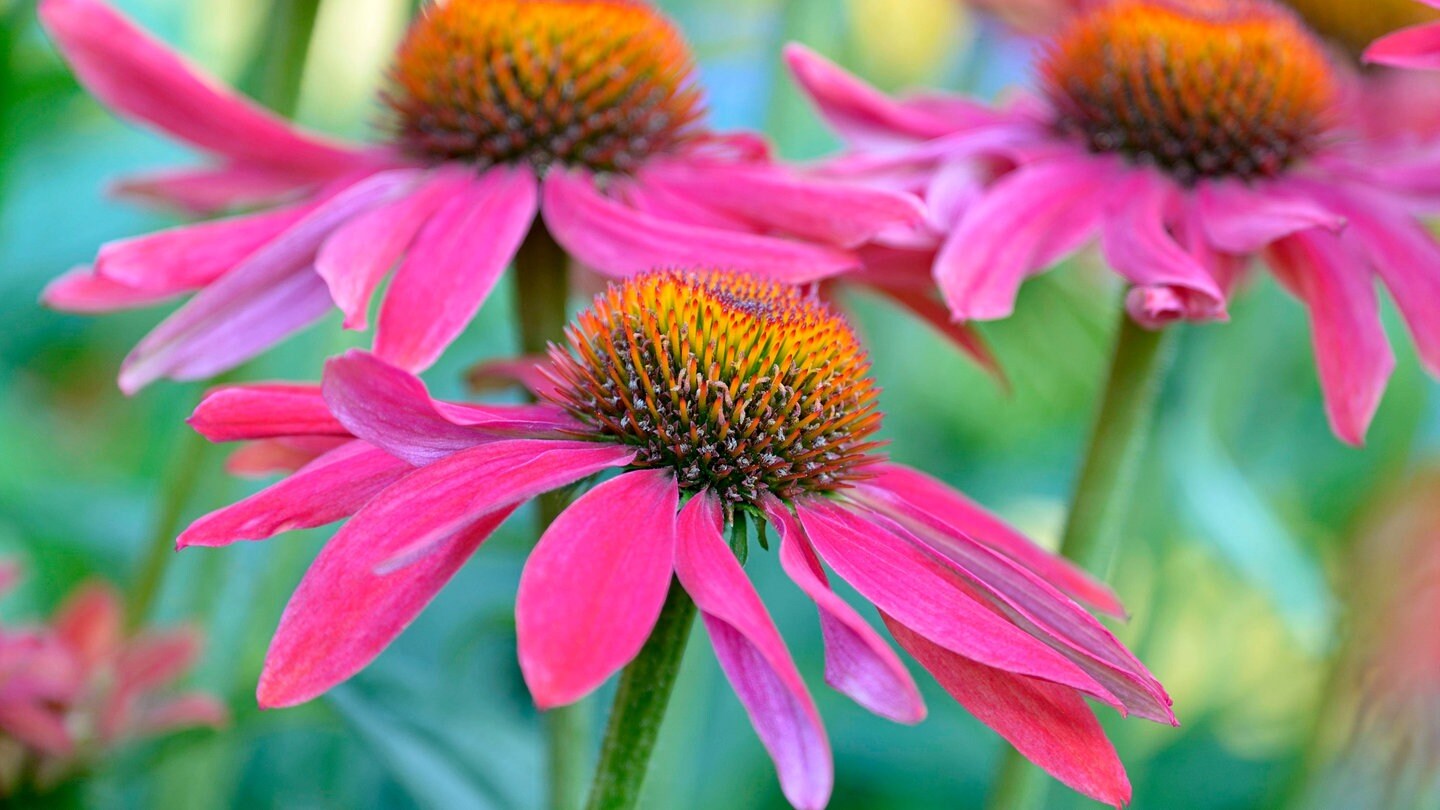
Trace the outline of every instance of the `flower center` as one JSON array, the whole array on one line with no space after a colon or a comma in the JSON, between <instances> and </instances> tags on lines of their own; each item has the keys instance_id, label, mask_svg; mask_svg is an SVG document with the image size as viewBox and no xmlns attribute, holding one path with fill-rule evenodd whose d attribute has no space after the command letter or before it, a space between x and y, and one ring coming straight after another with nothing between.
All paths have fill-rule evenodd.
<instances>
[{"instance_id":1,"label":"flower center","mask_svg":"<svg viewBox=\"0 0 1440 810\"><path fill-rule=\"evenodd\" d=\"M560 385L554 400L603 435L640 449L635 466L672 468L687 492L709 488L731 504L754 503L767 492L788 500L806 492L834 491L863 476L858 469L878 443L871 441L881 422L866 354L846 322L819 302L786 285L731 273L666 271L648 274L609 288L568 330L569 352L554 346L551 351Z\"/></svg>"},{"instance_id":2,"label":"flower center","mask_svg":"<svg viewBox=\"0 0 1440 810\"><path fill-rule=\"evenodd\" d=\"M1117 0L1078 19L1051 43L1040 68L1046 92L1056 110L1061 131L1083 140L1092 151L1123 154L1136 162L1157 166L1185 184L1207 177L1255 178L1275 175L1313 151L1329 126L1338 85L1323 47L1291 13L1265 0Z\"/></svg>"},{"instance_id":3,"label":"flower center","mask_svg":"<svg viewBox=\"0 0 1440 810\"><path fill-rule=\"evenodd\" d=\"M1380 37L1409 26L1440 20L1440 10L1425 5L1417 0L1368 0L1364 3L1353 0L1286 0L1305 20L1317 32L1340 45L1357 59L1369 44Z\"/></svg>"},{"instance_id":4,"label":"flower center","mask_svg":"<svg viewBox=\"0 0 1440 810\"><path fill-rule=\"evenodd\" d=\"M648 156L671 148L688 137L702 110L700 94L692 81L693 59L678 30L643 0L449 0L427 8L414 23L392 69L393 86L384 98L397 114L397 138L408 152L427 159L471 161L481 165L527 161L540 169L555 162L602 171L629 171Z\"/></svg>"}]
</instances>

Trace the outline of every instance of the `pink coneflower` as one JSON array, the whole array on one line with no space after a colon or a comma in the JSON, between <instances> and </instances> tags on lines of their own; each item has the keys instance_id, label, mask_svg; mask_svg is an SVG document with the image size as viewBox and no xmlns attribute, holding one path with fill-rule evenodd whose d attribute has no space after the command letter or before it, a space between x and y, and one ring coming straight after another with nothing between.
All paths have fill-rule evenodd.
<instances>
[{"instance_id":1,"label":"pink coneflower","mask_svg":"<svg viewBox=\"0 0 1440 810\"><path fill-rule=\"evenodd\" d=\"M30 627L0 626L0 798L20 790L45 790L87 766L124 741L200 726L218 726L226 722L227 711L216 699L202 693L164 694L172 683L192 667L200 651L200 638L191 630L146 631L130 637L124 630L120 595L107 585L91 582L71 595L47 624Z\"/></svg>"},{"instance_id":2,"label":"pink coneflower","mask_svg":"<svg viewBox=\"0 0 1440 810\"><path fill-rule=\"evenodd\" d=\"M1422 9L1419 3L1440 10L1440 0L1413 0L1400 23L1417 23L1403 30L1388 34L1377 41L1366 51L1365 58L1371 62L1398 67L1426 69L1440 69L1440 14ZM1377 33L1383 33L1393 29L1387 28Z\"/></svg>"},{"instance_id":3,"label":"pink coneflower","mask_svg":"<svg viewBox=\"0 0 1440 810\"><path fill-rule=\"evenodd\" d=\"M549 527L528 560L518 588L519 661L535 702L545 709L581 699L637 655L660 614L673 575L699 607L718 658L773 758L786 795L797 808L825 805L833 782L827 738L808 690L724 533L736 515L747 514L776 528L780 566L819 607L827 648L826 681L877 714L901 722L919 722L926 710L906 669L884 640L828 586L827 566L875 605L899 642L961 703L1067 785L1113 805L1129 799L1129 782L1083 697L1159 721L1174 722L1167 695L1151 675L1077 600L1114 615L1122 610L1110 591L938 481L875 454L880 417L865 355L847 324L817 300L778 283L728 273L666 272L643 275L607 290L568 330L568 347L553 347L545 403L521 408L434 402L416 377L364 352L330 360L322 387L244 386L216 390L198 408L192 424L214 440L263 440L264 456L283 438L338 443L286 479L189 527L178 544L217 546L351 517L311 567L286 610L259 681L260 704L281 707L311 699L363 668L401 631L506 517L525 501L609 471L619 473L585 490Z\"/></svg>"},{"instance_id":4,"label":"pink coneflower","mask_svg":"<svg viewBox=\"0 0 1440 810\"><path fill-rule=\"evenodd\" d=\"M1398 303L1428 368L1440 372L1440 247L1416 217L1436 204L1436 185L1385 150L1371 149L1343 119L1340 82L1324 48L1291 12L1264 0L1118 0L1079 17L1049 43L1040 66L1042 93L993 110L962 99L928 96L894 102L798 46L788 53L792 68L822 111L854 148L831 167L833 173L919 189L946 233L934 254L923 254L957 321L1004 318L1011 313L1020 284L1098 237L1106 261L1130 286L1128 309L1137 321L1153 328L1178 319L1226 318L1226 298L1256 256L1310 309L1320 376L1332 427L1345 442L1361 443L1395 362L1381 324L1372 274L1378 274Z\"/></svg>"},{"instance_id":5,"label":"pink coneflower","mask_svg":"<svg viewBox=\"0 0 1440 810\"><path fill-rule=\"evenodd\" d=\"M773 161L758 135L718 135L706 129L690 51L676 29L644 0L455 0L425 7L398 50L384 98L391 123L384 145L350 147L301 131L215 84L98 0L43 0L40 17L83 83L116 112L181 140L214 158L214 165L129 180L120 189L201 214L260 206L261 211L105 245L94 265L72 272L49 287L45 300L65 310L100 311L155 304L185 293L197 294L134 349L121 372L121 387L132 391L158 378L202 379L242 362L338 307L348 328L366 328L370 302L391 267L399 264L379 309L375 352L410 370L428 366L469 323L526 237L541 221L571 256L598 272L619 278L649 267L716 261L795 284L859 269L854 248L880 231L917 224L922 210L907 195L803 178Z\"/></svg>"}]
</instances>

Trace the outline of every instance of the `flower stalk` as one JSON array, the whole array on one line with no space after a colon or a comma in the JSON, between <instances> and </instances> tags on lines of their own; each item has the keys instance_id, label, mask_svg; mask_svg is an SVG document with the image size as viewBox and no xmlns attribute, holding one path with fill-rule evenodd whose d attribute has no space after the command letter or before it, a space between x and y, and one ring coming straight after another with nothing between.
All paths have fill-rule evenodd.
<instances>
[{"instance_id":1,"label":"flower stalk","mask_svg":"<svg viewBox=\"0 0 1440 810\"><path fill-rule=\"evenodd\" d=\"M1108 577L1132 503L1140 463L1149 440L1163 380L1173 357L1173 329L1150 330L1137 325L1122 306L1107 381L1081 466L1062 537L1060 553L1104 579ZM1032 810L1041 804L1050 780L1014 748L1006 750L988 806L992 810Z\"/></svg>"}]
</instances>

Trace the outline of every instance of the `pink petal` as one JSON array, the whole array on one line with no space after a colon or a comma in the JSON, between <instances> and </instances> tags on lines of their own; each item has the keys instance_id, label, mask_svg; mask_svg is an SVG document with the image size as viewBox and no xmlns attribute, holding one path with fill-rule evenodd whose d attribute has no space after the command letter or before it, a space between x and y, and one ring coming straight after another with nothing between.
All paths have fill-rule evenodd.
<instances>
[{"instance_id":1,"label":"pink petal","mask_svg":"<svg viewBox=\"0 0 1440 810\"><path fill-rule=\"evenodd\" d=\"M281 438L252 441L235 450L226 460L225 469L228 474L239 477L259 478L279 473L289 474L297 471L317 458L349 442L349 437L300 436L291 438Z\"/></svg>"},{"instance_id":2,"label":"pink petal","mask_svg":"<svg viewBox=\"0 0 1440 810\"><path fill-rule=\"evenodd\" d=\"M180 293L166 291L140 290L94 274L90 267L82 267L71 270L47 285L40 299L45 305L60 311L80 313L99 313L153 306L165 302Z\"/></svg>"},{"instance_id":3,"label":"pink petal","mask_svg":"<svg viewBox=\"0 0 1440 810\"><path fill-rule=\"evenodd\" d=\"M179 730L199 727L222 728L229 723L229 711L224 704L212 696L196 693L191 693L168 699L144 711L138 720L135 732L142 735L160 735Z\"/></svg>"},{"instance_id":4,"label":"pink petal","mask_svg":"<svg viewBox=\"0 0 1440 810\"><path fill-rule=\"evenodd\" d=\"M74 741L60 711L40 704L6 700L0 703L0 731L44 753L57 756L68 756L74 748Z\"/></svg>"},{"instance_id":5,"label":"pink petal","mask_svg":"<svg viewBox=\"0 0 1440 810\"><path fill-rule=\"evenodd\" d=\"M530 556L520 580L516 611L520 666L537 706L546 709L580 700L628 662L640 651L660 614L669 587L676 540L676 511L679 493L674 476L667 470L644 470L627 473L602 484L580 497L551 524Z\"/></svg>"},{"instance_id":6,"label":"pink petal","mask_svg":"<svg viewBox=\"0 0 1440 810\"><path fill-rule=\"evenodd\" d=\"M1319 233L1304 233L1275 244L1269 254L1272 271L1278 280L1308 307L1312 322L1313 343L1328 415L1333 430L1343 441L1359 447L1378 407L1395 363L1380 315L1380 306L1369 271L1353 247L1335 236Z\"/></svg>"},{"instance_id":7,"label":"pink petal","mask_svg":"<svg viewBox=\"0 0 1440 810\"><path fill-rule=\"evenodd\" d=\"M355 151L305 133L220 86L99 0L42 0L38 16L86 88L120 115L155 127L200 148L246 162L316 177L336 174L355 166L359 157Z\"/></svg>"},{"instance_id":8,"label":"pink petal","mask_svg":"<svg viewBox=\"0 0 1440 810\"><path fill-rule=\"evenodd\" d=\"M868 257L883 252L891 254L902 253L895 250L881 249L864 252L867 270L876 271L876 275L862 274L855 280L898 304L938 332L979 366L991 374L1003 385L1007 385L1005 373L983 336L972 326L954 321L944 303L936 297L930 289L918 289L910 285L876 282L876 278L884 278L885 272L882 266L871 261Z\"/></svg>"},{"instance_id":9,"label":"pink petal","mask_svg":"<svg viewBox=\"0 0 1440 810\"><path fill-rule=\"evenodd\" d=\"M127 358L121 372L121 388L130 393L163 376L179 379L202 379L233 367L321 317L332 306L327 287L309 268L325 238L343 223L406 191L418 174L412 170L380 173L353 185L326 201L302 220L196 296L147 336Z\"/></svg>"},{"instance_id":10,"label":"pink petal","mask_svg":"<svg viewBox=\"0 0 1440 810\"><path fill-rule=\"evenodd\" d=\"M1125 617L1125 609L1111 588L1069 561L1047 552L999 517L944 483L912 468L896 464L883 464L873 468L879 474L875 483L898 495L911 504L946 521L979 542L1027 567L1073 598L1113 616Z\"/></svg>"},{"instance_id":11,"label":"pink petal","mask_svg":"<svg viewBox=\"0 0 1440 810\"><path fill-rule=\"evenodd\" d=\"M1066 785L1095 800L1120 808L1131 799L1131 788L1123 767L1100 725L1079 693L1059 685L986 666L943 648L888 615L885 622L899 643L924 666L950 695L1026 757Z\"/></svg>"},{"instance_id":12,"label":"pink petal","mask_svg":"<svg viewBox=\"0 0 1440 810\"><path fill-rule=\"evenodd\" d=\"M345 329L367 329L369 304L375 290L384 276L410 246L421 228L442 205L461 194L473 176L468 168L440 169L409 195L375 209L342 226L325 241L316 260L316 271L329 287L333 299L345 315Z\"/></svg>"},{"instance_id":13,"label":"pink petal","mask_svg":"<svg viewBox=\"0 0 1440 810\"><path fill-rule=\"evenodd\" d=\"M1077 665L997 613L969 593L952 570L931 553L869 521L858 507L843 507L824 499L812 498L795 503L795 511L812 546L833 570L879 608L914 626L938 644L995 668L1044 679L1075 688L1122 709L1118 699Z\"/></svg>"},{"instance_id":14,"label":"pink petal","mask_svg":"<svg viewBox=\"0 0 1440 810\"><path fill-rule=\"evenodd\" d=\"M195 663L201 651L202 643L199 632L192 628L142 635L131 640L120 654L116 667L117 688L138 693L153 690L170 684L188 671Z\"/></svg>"},{"instance_id":15,"label":"pink petal","mask_svg":"<svg viewBox=\"0 0 1440 810\"><path fill-rule=\"evenodd\" d=\"M925 718L926 707L910 674L885 640L848 604L830 589L826 575L787 508L773 499L764 504L765 515L775 527L780 538L779 558L784 571L817 606L826 647L826 683L876 714L900 723L916 724Z\"/></svg>"},{"instance_id":16,"label":"pink petal","mask_svg":"<svg viewBox=\"0 0 1440 810\"><path fill-rule=\"evenodd\" d=\"M1223 252L1247 256L1258 252L1284 237L1317 228L1337 232L1345 226L1345 219L1314 200L1289 191L1275 182L1257 186L1234 181L1211 181L1200 184L1195 191L1200 222L1211 245Z\"/></svg>"},{"instance_id":17,"label":"pink petal","mask_svg":"<svg viewBox=\"0 0 1440 810\"><path fill-rule=\"evenodd\" d=\"M1043 163L1015 171L994 184L968 211L957 228L947 239L935 263L936 280L956 320L986 320L1007 318L1011 313L1021 284L1029 276L1045 269L1064 255L1061 248L1076 249L1098 229L1105 200L1103 171L1089 158Z\"/></svg>"},{"instance_id":18,"label":"pink petal","mask_svg":"<svg viewBox=\"0 0 1440 810\"><path fill-rule=\"evenodd\" d=\"M188 225L144 236L107 243L100 250L93 269L96 274L130 287L158 292L191 291L211 283L299 222L314 207L298 206L275 211Z\"/></svg>"},{"instance_id":19,"label":"pink petal","mask_svg":"<svg viewBox=\"0 0 1440 810\"><path fill-rule=\"evenodd\" d=\"M256 695L262 708L289 707L315 698L367 666L417 617L474 552L516 508L513 504L465 522L435 546L431 553L408 567L383 573L376 572L376 563L383 558L383 551L372 547L386 538L342 529L317 557L288 603L265 660Z\"/></svg>"},{"instance_id":20,"label":"pink petal","mask_svg":"<svg viewBox=\"0 0 1440 810\"><path fill-rule=\"evenodd\" d=\"M1140 289L1171 291L1182 303L1187 319L1222 319L1225 312L1224 294L1201 262L1176 241L1170 229L1170 218L1178 215L1177 193L1169 180L1152 176L1148 171L1132 172L1128 182L1118 190L1115 210L1107 217L1102 229L1102 250L1107 260L1116 271ZM1169 318L1142 310L1137 320L1147 325L1158 325Z\"/></svg>"},{"instance_id":21,"label":"pink petal","mask_svg":"<svg viewBox=\"0 0 1440 810\"><path fill-rule=\"evenodd\" d=\"M124 638L122 597L116 589L106 584L91 582L82 586L69 596L56 612L50 623L58 638L76 655L86 669L95 667L114 658L118 653Z\"/></svg>"},{"instance_id":22,"label":"pink petal","mask_svg":"<svg viewBox=\"0 0 1440 810\"><path fill-rule=\"evenodd\" d=\"M802 176L778 164L739 164L692 160L668 160L652 165L640 174L639 183L662 185L709 206L788 235L852 249L895 227L915 227L924 220L925 210L914 195L855 184Z\"/></svg>"},{"instance_id":23,"label":"pink petal","mask_svg":"<svg viewBox=\"0 0 1440 810\"><path fill-rule=\"evenodd\" d=\"M187 421L189 425L212 442L223 442L297 436L347 437L352 435L331 413L324 400L319 386L301 384L270 383L228 386L215 389L207 393Z\"/></svg>"},{"instance_id":24,"label":"pink petal","mask_svg":"<svg viewBox=\"0 0 1440 810\"><path fill-rule=\"evenodd\" d=\"M224 546L239 541L266 539L287 531L322 526L355 514L373 498L414 469L411 465L363 442L352 441L319 457L288 477L239 502L211 513L195 521L177 539L177 548L196 546Z\"/></svg>"},{"instance_id":25,"label":"pink petal","mask_svg":"<svg viewBox=\"0 0 1440 810\"><path fill-rule=\"evenodd\" d=\"M114 194L154 204L161 204L195 216L208 216L227 211L249 209L271 205L293 195L310 184L290 173L253 165L223 165L178 169L125 177L111 188Z\"/></svg>"},{"instance_id":26,"label":"pink petal","mask_svg":"<svg viewBox=\"0 0 1440 810\"><path fill-rule=\"evenodd\" d=\"M852 252L744 232L731 232L648 215L607 197L596 186L593 176L556 167L545 177L543 207L545 221L557 240L578 260L602 273L622 277L660 267L719 266L758 274L797 285L858 268L858 259Z\"/></svg>"},{"instance_id":27,"label":"pink petal","mask_svg":"<svg viewBox=\"0 0 1440 810\"><path fill-rule=\"evenodd\" d=\"M548 372L551 365L550 360L543 356L523 356L516 359L501 359L484 361L473 366L466 374L466 380L472 391L480 392L506 389L514 385L520 386L538 398L545 400L556 392L556 384Z\"/></svg>"},{"instance_id":28,"label":"pink petal","mask_svg":"<svg viewBox=\"0 0 1440 810\"><path fill-rule=\"evenodd\" d=\"M675 573L701 613L721 665L751 719L754 728L773 759L785 795L795 808L824 808L833 787L833 763L823 725L807 689L776 627L719 529L723 519L718 498L707 490L693 497L678 517L675 551Z\"/></svg>"},{"instance_id":29,"label":"pink petal","mask_svg":"<svg viewBox=\"0 0 1440 810\"><path fill-rule=\"evenodd\" d=\"M522 407L453 405L432 400L420 379L366 352L355 350L327 362L323 386L326 403L338 419L357 436L419 467L485 441L541 434L578 426L558 408L549 406Z\"/></svg>"},{"instance_id":30,"label":"pink petal","mask_svg":"<svg viewBox=\"0 0 1440 810\"><path fill-rule=\"evenodd\" d=\"M434 215L420 233L406 261L396 273L382 305L375 345L377 354L396 365L416 371L428 367L468 325L515 254L533 222L537 205L536 179L529 169L492 168L462 192L455 193Z\"/></svg>"},{"instance_id":31,"label":"pink petal","mask_svg":"<svg viewBox=\"0 0 1440 810\"><path fill-rule=\"evenodd\" d=\"M850 145L867 148L886 148L941 136L955 130L955 123L923 111L902 105L808 48L791 42L785 47L784 55L792 75L826 120Z\"/></svg>"},{"instance_id":32,"label":"pink petal","mask_svg":"<svg viewBox=\"0 0 1440 810\"><path fill-rule=\"evenodd\" d=\"M1369 63L1424 70L1440 70L1440 24L1428 24L1408 28L1381 38L1372 44L1365 52L1364 59ZM1430 0L1420 0L1429 4L1434 5Z\"/></svg>"}]
</instances>

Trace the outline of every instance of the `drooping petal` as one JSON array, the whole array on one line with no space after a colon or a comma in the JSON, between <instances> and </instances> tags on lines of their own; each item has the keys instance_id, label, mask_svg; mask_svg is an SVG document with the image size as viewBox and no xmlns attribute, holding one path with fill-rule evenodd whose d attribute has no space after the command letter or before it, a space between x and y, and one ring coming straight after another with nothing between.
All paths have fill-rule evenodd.
<instances>
[{"instance_id":1,"label":"drooping petal","mask_svg":"<svg viewBox=\"0 0 1440 810\"><path fill-rule=\"evenodd\" d=\"M60 311L79 313L100 313L154 306L175 297L179 292L140 290L97 275L88 267L78 267L64 274L47 285L41 296L42 304Z\"/></svg>"},{"instance_id":2,"label":"drooping petal","mask_svg":"<svg viewBox=\"0 0 1440 810\"><path fill-rule=\"evenodd\" d=\"M111 187L114 194L152 204L158 204L196 216L209 216L227 211L252 209L275 204L295 195L313 184L289 172L253 165L222 165L166 170L144 174L126 176Z\"/></svg>"},{"instance_id":3,"label":"drooping petal","mask_svg":"<svg viewBox=\"0 0 1440 810\"><path fill-rule=\"evenodd\" d=\"M319 457L351 441L349 437L299 436L251 441L234 450L226 460L225 471L232 476L255 478L265 477L276 474L289 474L297 471Z\"/></svg>"},{"instance_id":4,"label":"drooping petal","mask_svg":"<svg viewBox=\"0 0 1440 810\"><path fill-rule=\"evenodd\" d=\"M373 498L414 469L411 465L363 442L352 441L321 456L286 478L247 498L198 519L178 537L177 548L196 546L223 546L239 541L262 540L287 531L323 526L355 514Z\"/></svg>"},{"instance_id":5,"label":"drooping petal","mask_svg":"<svg viewBox=\"0 0 1440 810\"><path fill-rule=\"evenodd\" d=\"M375 343L376 353L392 363L411 370L426 369L469 324L515 254L533 222L537 207L536 177L528 168L491 168L465 190L454 194L433 216L417 237L406 261L396 273L382 305Z\"/></svg>"},{"instance_id":6,"label":"drooping petal","mask_svg":"<svg viewBox=\"0 0 1440 810\"><path fill-rule=\"evenodd\" d=\"M1021 283L1028 277L1043 270L1063 256L1062 248L1076 249L1098 229L1106 197L1101 192L1102 175L1089 160L1053 161L1018 170L995 183L964 215L958 228L948 237L935 261L936 280L953 315L960 320L1000 320L1011 315Z\"/></svg>"},{"instance_id":7,"label":"drooping petal","mask_svg":"<svg viewBox=\"0 0 1440 810\"><path fill-rule=\"evenodd\" d=\"M120 386L129 393L165 375L177 379L202 379L233 367L321 317L332 305L326 286L310 268L318 248L332 231L348 220L405 192L418 176L412 170L377 173L335 195L223 277L205 288L141 341L122 366Z\"/></svg>"},{"instance_id":8,"label":"drooping petal","mask_svg":"<svg viewBox=\"0 0 1440 810\"><path fill-rule=\"evenodd\" d=\"M414 620L473 553L517 507L508 506L464 523L419 561L398 570L376 572L377 555L366 545L377 538L342 531L329 543L313 563L287 605L266 658L256 694L261 707L284 707L303 703L329 690L369 664Z\"/></svg>"},{"instance_id":9,"label":"drooping petal","mask_svg":"<svg viewBox=\"0 0 1440 810\"><path fill-rule=\"evenodd\" d=\"M1106 219L1101 230L1103 253L1112 267L1140 290L1162 290L1173 296L1183 310L1181 317L1201 320L1222 319L1225 315L1226 302L1222 291L1203 265L1177 242L1168 225L1176 196L1169 180L1153 176L1149 171L1135 171L1119 191L1115 208ZM1157 326L1174 318L1168 308L1163 312L1142 307L1130 313L1146 326Z\"/></svg>"},{"instance_id":10,"label":"drooping petal","mask_svg":"<svg viewBox=\"0 0 1440 810\"><path fill-rule=\"evenodd\" d=\"M1251 255L1288 236L1317 228L1337 232L1345 226L1345 218L1311 198L1290 192L1278 183L1270 183L1260 188L1237 181L1227 180L1202 183L1196 190L1198 218L1208 240L1215 248L1231 254Z\"/></svg>"},{"instance_id":11,"label":"drooping petal","mask_svg":"<svg viewBox=\"0 0 1440 810\"><path fill-rule=\"evenodd\" d=\"M806 595L816 603L826 647L826 683L876 714L897 722L913 724L925 719L926 711L924 701L907 669L883 638L847 603L830 589L826 576L789 511L782 503L772 500L764 505L765 514L780 536L779 558L784 571Z\"/></svg>"},{"instance_id":12,"label":"drooping petal","mask_svg":"<svg viewBox=\"0 0 1440 810\"><path fill-rule=\"evenodd\" d=\"M325 402L319 386L302 384L276 383L262 383L220 387L206 393L187 423L212 442L224 442L298 436L349 437L350 433L332 414Z\"/></svg>"},{"instance_id":13,"label":"drooping petal","mask_svg":"<svg viewBox=\"0 0 1440 810\"><path fill-rule=\"evenodd\" d=\"M917 226L924 220L925 210L914 195L855 184L802 176L776 165L760 164L749 166L694 160L666 160L642 171L638 182L664 186L709 206L789 235L853 249L891 228Z\"/></svg>"},{"instance_id":14,"label":"drooping petal","mask_svg":"<svg viewBox=\"0 0 1440 810\"><path fill-rule=\"evenodd\" d=\"M336 230L321 247L315 263L316 271L329 287L332 298L345 315L344 326L348 329L364 330L368 325L368 308L374 292L383 278L409 247L433 213L463 192L473 177L467 168L441 169L407 196L363 214Z\"/></svg>"},{"instance_id":15,"label":"drooping petal","mask_svg":"<svg viewBox=\"0 0 1440 810\"><path fill-rule=\"evenodd\" d=\"M985 339L973 326L954 321L944 302L936 298L932 290L905 284L890 284L876 281L884 277L885 269L883 263L872 261L871 257L883 254L920 253L916 251L901 251L881 248L861 252L866 258L866 268L875 273L858 276L855 283L862 284L903 307L938 332L984 370L992 374L1003 387L1008 385L1004 370Z\"/></svg>"},{"instance_id":16,"label":"drooping petal","mask_svg":"<svg viewBox=\"0 0 1440 810\"><path fill-rule=\"evenodd\" d=\"M943 648L888 615L885 622L899 643L931 673L946 691L977 718L998 733L1026 757L1066 785L1095 800L1120 808L1131 799L1131 788L1124 768L1094 715L1079 694L1058 684L989 667Z\"/></svg>"},{"instance_id":17,"label":"drooping petal","mask_svg":"<svg viewBox=\"0 0 1440 810\"><path fill-rule=\"evenodd\" d=\"M820 716L780 634L719 529L723 519L719 499L708 491L695 495L679 514L675 548L675 574L701 613L720 664L749 715L754 728L773 759L785 795L795 808L824 808L833 786L833 764L827 739Z\"/></svg>"},{"instance_id":18,"label":"drooping petal","mask_svg":"<svg viewBox=\"0 0 1440 810\"><path fill-rule=\"evenodd\" d=\"M1306 232L1276 243L1268 254L1273 274L1288 290L1308 306L1312 323L1312 339L1330 423L1337 436L1349 444L1361 446L1396 363L1381 320L1379 303L1369 269L1352 245L1332 235Z\"/></svg>"},{"instance_id":19,"label":"drooping petal","mask_svg":"<svg viewBox=\"0 0 1440 810\"><path fill-rule=\"evenodd\" d=\"M1125 617L1124 607L1111 588L1071 562L1047 552L999 517L944 483L915 469L897 464L882 464L872 469L878 474L875 482L929 513L941 517L969 536L1034 571L1071 597L1109 615Z\"/></svg>"},{"instance_id":20,"label":"drooping petal","mask_svg":"<svg viewBox=\"0 0 1440 810\"><path fill-rule=\"evenodd\" d=\"M1374 42L1365 52L1364 58L1368 63L1423 70L1440 70L1440 24L1426 24L1405 29L1385 36ZM1418 0L1433 5L1429 0Z\"/></svg>"},{"instance_id":21,"label":"drooping petal","mask_svg":"<svg viewBox=\"0 0 1440 810\"><path fill-rule=\"evenodd\" d=\"M666 470L643 470L627 473L600 485L579 498L550 525L531 554L521 575L516 610L520 665L531 694L542 709L569 704L591 692L638 653L658 619L670 584L676 538L676 514L679 492L673 474Z\"/></svg>"},{"instance_id":22,"label":"drooping petal","mask_svg":"<svg viewBox=\"0 0 1440 810\"><path fill-rule=\"evenodd\" d=\"M115 111L128 118L158 128L197 147L235 159L311 176L333 175L355 167L360 153L303 132L217 84L100 0L43 0L38 11L40 19L86 88Z\"/></svg>"},{"instance_id":23,"label":"drooping petal","mask_svg":"<svg viewBox=\"0 0 1440 810\"><path fill-rule=\"evenodd\" d=\"M721 266L739 271L754 272L770 278L800 284L858 268L858 258L849 251L768 236L715 229L649 215L607 197L594 185L596 179L582 173L553 167L545 179L543 209L546 224L557 239L576 259L602 273L621 278L658 267Z\"/></svg>"},{"instance_id":24,"label":"drooping petal","mask_svg":"<svg viewBox=\"0 0 1440 810\"><path fill-rule=\"evenodd\" d=\"M130 287L158 292L185 292L200 288L214 281L299 222L311 208L307 205L184 226L144 236L112 242L101 247L93 269L96 274Z\"/></svg>"},{"instance_id":25,"label":"drooping petal","mask_svg":"<svg viewBox=\"0 0 1440 810\"><path fill-rule=\"evenodd\" d=\"M883 611L896 616L938 644L990 666L1059 683L1088 693L1124 711L1118 699L1079 666L997 613L970 594L954 572L931 553L867 519L858 507L845 507L817 497L796 502L795 509L805 533L818 554L840 576Z\"/></svg>"},{"instance_id":26,"label":"drooping petal","mask_svg":"<svg viewBox=\"0 0 1440 810\"><path fill-rule=\"evenodd\" d=\"M548 406L480 406L443 403L432 400L420 379L366 352L355 350L327 362L323 388L327 406L351 433L419 467L485 441L551 432L579 426L559 409Z\"/></svg>"}]
</instances>

